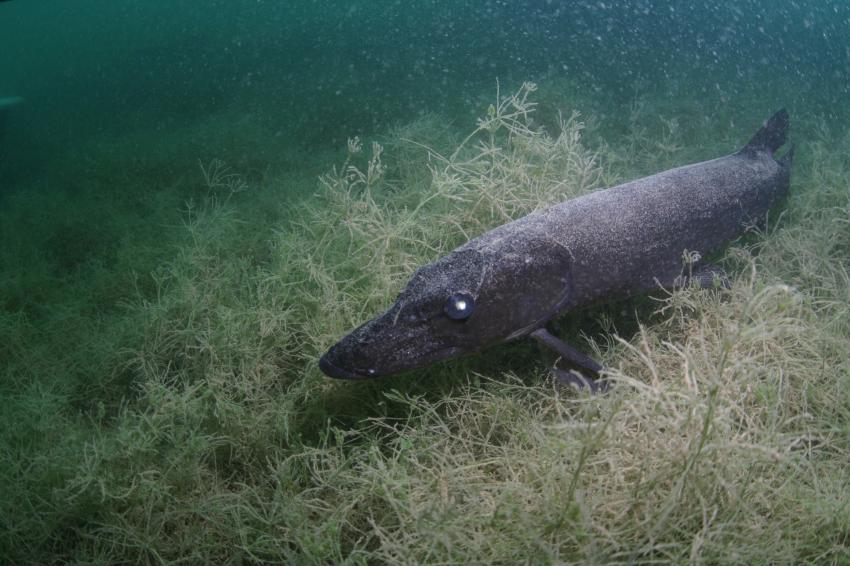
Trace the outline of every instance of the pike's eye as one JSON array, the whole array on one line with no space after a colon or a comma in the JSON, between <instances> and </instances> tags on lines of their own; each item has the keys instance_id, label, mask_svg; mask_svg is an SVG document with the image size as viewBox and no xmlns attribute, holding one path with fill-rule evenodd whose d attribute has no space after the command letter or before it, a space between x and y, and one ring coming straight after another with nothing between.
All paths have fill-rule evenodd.
<instances>
[{"instance_id":1,"label":"pike's eye","mask_svg":"<svg viewBox=\"0 0 850 566\"><path fill-rule=\"evenodd\" d=\"M459 292L451 295L447 300L443 308L444 312L450 319L459 321L467 319L473 313L475 306L474 299L469 293Z\"/></svg>"}]
</instances>

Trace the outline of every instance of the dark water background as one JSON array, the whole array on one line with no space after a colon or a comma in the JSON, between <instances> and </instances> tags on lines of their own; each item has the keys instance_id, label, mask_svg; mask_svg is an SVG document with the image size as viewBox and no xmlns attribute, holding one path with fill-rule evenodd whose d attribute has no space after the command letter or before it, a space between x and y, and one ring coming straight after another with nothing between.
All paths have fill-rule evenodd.
<instances>
[{"instance_id":1,"label":"dark water background","mask_svg":"<svg viewBox=\"0 0 850 566\"><path fill-rule=\"evenodd\" d=\"M172 129L228 107L253 114L271 130L303 147L340 145L351 132L378 131L390 123L408 120L425 111L437 112L452 120L481 110L474 96L496 83L567 76L594 102L598 114L618 113L634 97L634 83L665 85L658 95L715 99L718 104L735 105L737 90L777 76L796 84L794 93L766 88L764 106L803 104L837 118L846 116L850 62L850 3L817 1L743 2L608 1L600 2L513 1L409 2L379 0L366 2L217 0L160 2L17 0L0 4L0 94L26 97L28 104L15 110L6 134L7 158L4 167L7 185L22 175L44 172L50 157L96 134L123 134L147 127L167 137Z\"/></svg>"}]
</instances>

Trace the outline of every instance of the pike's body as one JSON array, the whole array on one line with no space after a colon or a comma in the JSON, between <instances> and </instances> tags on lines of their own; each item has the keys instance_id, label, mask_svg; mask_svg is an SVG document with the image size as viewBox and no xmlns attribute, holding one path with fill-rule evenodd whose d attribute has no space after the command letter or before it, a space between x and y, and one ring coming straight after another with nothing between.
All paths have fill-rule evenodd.
<instances>
[{"instance_id":1,"label":"pike's body","mask_svg":"<svg viewBox=\"0 0 850 566\"><path fill-rule=\"evenodd\" d=\"M596 373L600 366L548 333L544 325L552 319L591 303L637 295L658 287L671 285L682 272L684 250L706 257L742 234L749 224L759 221L788 191L792 153L777 161L772 154L785 143L789 117L784 110L773 116L742 151L725 157L669 170L555 205L489 231L416 272L404 292L388 311L351 332L319 360L324 372L333 377L354 379L394 374L422 367L439 360L474 352L484 347L531 335L579 367Z\"/></svg>"}]
</instances>

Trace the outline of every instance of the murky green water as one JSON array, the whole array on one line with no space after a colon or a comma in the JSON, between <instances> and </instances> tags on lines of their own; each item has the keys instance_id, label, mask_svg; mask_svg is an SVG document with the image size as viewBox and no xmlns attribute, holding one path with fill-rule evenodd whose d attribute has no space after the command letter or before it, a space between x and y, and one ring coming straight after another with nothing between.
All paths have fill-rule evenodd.
<instances>
[{"instance_id":1,"label":"murky green water","mask_svg":"<svg viewBox=\"0 0 850 566\"><path fill-rule=\"evenodd\" d=\"M847 205L850 104L850 1L511 1L10 0L0 2L0 562L388 562L597 562L847 562L847 423ZM575 146L536 154L510 137L489 140L515 156L517 192L480 173L513 211L528 211L575 179L534 185L543 163L587 163L589 189L736 151L777 108L788 108L797 150L792 195L780 228L727 261L738 285L729 301L676 304L702 331L675 326L641 302L565 322L563 331L597 348L606 362L646 388L602 398L598 414L542 391L537 353L524 345L404 377L354 386L327 381L316 368L316 357L352 326L380 310L415 267L508 215L492 194L473 195L476 176L465 171L461 191L428 198L435 187L452 186L441 165L499 97L516 91L526 81L537 83L528 128L554 135L576 110ZM722 332L776 329L736 350ZM600 415L612 415L613 437L578 435ZM657 412L656 422L619 419L629 405ZM740 374L726 382L714 377L714 355ZM709 441L689 429L707 406ZM701 375L689 355L702 347L708 369ZM355 180L379 154L374 182ZM662 370L641 373L639 350ZM364 145L360 154L346 151L355 135ZM602 471L613 487L594 491ZM620 330L633 351L609 337Z\"/></svg>"},{"instance_id":2,"label":"murky green water","mask_svg":"<svg viewBox=\"0 0 850 566\"><path fill-rule=\"evenodd\" d=\"M709 100L720 106L742 107L741 92L761 91L759 115L779 105L797 105L839 118L845 117L850 59L846 42L850 6L842 2L478 2L428 3L374 2L210 2L132 3L87 0L82 2L14 1L3 3L0 19L0 95L25 97L28 105L15 111L15 123L7 127L5 144L17 150L3 168L45 169L47 157L100 133L125 134L143 128L156 128L160 136L168 136L174 125L196 121L222 109L258 114L272 130L310 147L337 145L353 132L378 131L395 121L408 121L423 112L439 112L448 119L463 120L479 110L475 99L499 79L506 83L568 77L581 97L602 114L621 114L635 94L636 83L654 86L654 96Z\"/></svg>"}]
</instances>

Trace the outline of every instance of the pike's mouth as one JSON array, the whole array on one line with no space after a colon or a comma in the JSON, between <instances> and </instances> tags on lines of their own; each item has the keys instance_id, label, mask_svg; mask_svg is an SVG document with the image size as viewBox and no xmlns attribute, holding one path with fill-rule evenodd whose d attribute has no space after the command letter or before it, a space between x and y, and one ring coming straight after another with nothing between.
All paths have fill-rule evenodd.
<instances>
[{"instance_id":1,"label":"pike's mouth","mask_svg":"<svg viewBox=\"0 0 850 566\"><path fill-rule=\"evenodd\" d=\"M416 364L412 364L408 367L396 368L381 372L373 368L363 368L355 367L350 369L342 367L331 361L335 356L334 347L320 358L318 363L319 367L324 374L332 378L344 380L365 380L385 376L396 375L418 369L427 365L431 362L438 361L454 357L462 353L462 349L454 346L437 350L430 355L427 362Z\"/></svg>"},{"instance_id":2,"label":"pike's mouth","mask_svg":"<svg viewBox=\"0 0 850 566\"><path fill-rule=\"evenodd\" d=\"M363 380L378 377L376 370L372 369L364 369L356 368L352 371L338 366L330 361L327 353L319 359L319 366L322 372L328 376L336 379L353 380Z\"/></svg>"}]
</instances>

